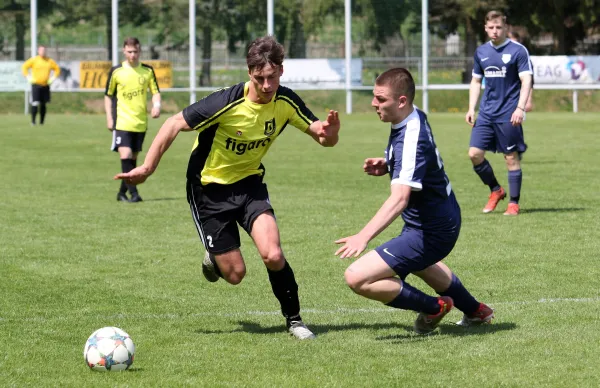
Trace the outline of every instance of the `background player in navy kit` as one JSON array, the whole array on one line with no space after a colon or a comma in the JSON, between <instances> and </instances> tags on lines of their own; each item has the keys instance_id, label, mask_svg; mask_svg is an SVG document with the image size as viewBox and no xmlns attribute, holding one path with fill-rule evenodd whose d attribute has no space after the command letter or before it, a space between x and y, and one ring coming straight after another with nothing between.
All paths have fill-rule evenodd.
<instances>
[{"instance_id":1,"label":"background player in navy kit","mask_svg":"<svg viewBox=\"0 0 600 388\"><path fill-rule=\"evenodd\" d=\"M368 242L378 235L401 214L405 224L400 235L369 252L350 265L345 272L345 280L354 292L392 307L411 310L419 312L414 329L422 335L432 332L445 315L455 306L465 313L461 324L466 325L491 322L494 311L473 297L449 268L440 262L451 252L458 238L461 225L460 209L445 171L425 114L413 106L415 86L412 76L406 69L396 68L384 72L376 79L372 104L381 120L392 124L391 132L385 158L370 158L365 160L364 169L369 175L380 176L389 173L391 180L391 195L376 214L358 234L340 239L335 242L343 245L334 253L342 258L359 256L366 248ZM405 279L411 272L424 280L442 296L438 298L430 296L408 284Z\"/></svg>"},{"instance_id":2,"label":"background player in navy kit","mask_svg":"<svg viewBox=\"0 0 600 388\"><path fill-rule=\"evenodd\" d=\"M469 95L469 109L465 118L467 122L474 127L471 134L469 153L475 171L491 191L488 202L482 211L486 213L492 212L500 201L506 197L506 192L497 181L491 166L485 158L485 151L503 152L508 170L508 179L510 194L510 200L505 215L518 215L520 210L519 204L522 176L520 161L520 154L526 151L522 125L525 115L525 105L530 95L532 82L532 69L528 52L525 47L506 38L506 18L501 12L491 11L485 17L485 29L490 41L478 47L475 53L473 73ZM475 109L479 96L483 77L485 77L486 87L480 106L479 116L475 122Z\"/></svg>"},{"instance_id":3,"label":"background player in navy kit","mask_svg":"<svg viewBox=\"0 0 600 388\"><path fill-rule=\"evenodd\" d=\"M319 121L292 90L279 85L283 70L284 48L272 36L257 38L250 46L247 55L249 81L220 90L189 106L165 122L151 145L143 165L127 173L119 174L115 177L138 185L154 172L161 157L180 131L199 131L188 166L187 179L188 201L198 233L207 251L202 265L204 276L213 283L221 277L231 284L239 284L247 272L240 248L239 224L252 238L266 267L273 292L280 303L289 333L299 339L310 339L316 337L301 320L297 285L294 274L281 249L279 231L269 199L266 185L262 182L265 169L261 162L263 156L289 123L309 135L322 146L333 146L337 143L340 124L337 111L329 111L326 121Z\"/></svg>"}]
</instances>

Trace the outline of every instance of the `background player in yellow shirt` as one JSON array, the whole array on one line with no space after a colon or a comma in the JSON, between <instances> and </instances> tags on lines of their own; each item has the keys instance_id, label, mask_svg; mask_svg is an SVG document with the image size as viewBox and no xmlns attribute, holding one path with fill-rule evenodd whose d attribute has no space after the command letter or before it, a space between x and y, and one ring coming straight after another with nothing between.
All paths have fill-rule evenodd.
<instances>
[{"instance_id":1,"label":"background player in yellow shirt","mask_svg":"<svg viewBox=\"0 0 600 388\"><path fill-rule=\"evenodd\" d=\"M187 175L187 194L193 219L200 237L207 252L202 265L203 273L207 280L214 282L221 277L230 284L239 284L246 274L246 267L240 249L239 225L251 236L266 267L273 292L278 300L290 334L299 339L311 339L315 337L301 319L297 285L294 273L282 251L278 227L263 178L265 169L261 162L268 149L289 124L306 133L322 146L331 147L337 143L340 124L337 111L329 111L326 121L320 121L305 105L299 96L290 89L279 85L283 70L284 48L272 36L257 38L250 46L246 57L250 80L218 91L189 106L165 122L151 145L143 165L129 172L116 175L114 179L122 179L134 184L141 184L155 171L161 158L180 131L196 130L198 134L190 158Z\"/></svg>"},{"instance_id":2,"label":"background player in yellow shirt","mask_svg":"<svg viewBox=\"0 0 600 388\"><path fill-rule=\"evenodd\" d=\"M152 119L160 117L161 97L155 74L152 67L139 62L141 51L141 45L137 38L131 37L125 39L123 46L123 53L126 60L119 65L112 67L107 81L105 95L105 109L108 129L113 132L112 150L118 152L120 157L122 172L128 172L135 168L138 153L142 150L142 146L147 128L147 90L151 91L153 104L151 112ZM142 201L135 185L127 184L122 180L116 201L135 202ZM131 193L131 199L126 196L127 189Z\"/></svg>"},{"instance_id":3,"label":"background player in yellow shirt","mask_svg":"<svg viewBox=\"0 0 600 388\"><path fill-rule=\"evenodd\" d=\"M32 86L31 109L31 120L32 125L36 125L36 118L39 106L40 118L40 124L43 125L46 113L46 104L50 102L50 85L60 74L60 69L56 62L50 58L46 56L46 46L39 46L37 51L38 55L29 59L23 64L22 69L23 74ZM50 75L52 71L52 76Z\"/></svg>"}]
</instances>

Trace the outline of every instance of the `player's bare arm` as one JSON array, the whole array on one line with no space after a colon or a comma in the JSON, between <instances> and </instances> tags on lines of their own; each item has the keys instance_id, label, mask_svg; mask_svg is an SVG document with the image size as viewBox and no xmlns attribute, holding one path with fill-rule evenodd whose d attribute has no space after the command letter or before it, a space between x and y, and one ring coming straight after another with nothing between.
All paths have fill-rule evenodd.
<instances>
[{"instance_id":1,"label":"player's bare arm","mask_svg":"<svg viewBox=\"0 0 600 388\"><path fill-rule=\"evenodd\" d=\"M526 105L530 95L532 86L532 74L522 74L520 76L521 84L519 100L516 109L513 113L511 117L511 122L513 126L522 124L525 115L526 109Z\"/></svg>"},{"instance_id":2,"label":"player's bare arm","mask_svg":"<svg viewBox=\"0 0 600 388\"><path fill-rule=\"evenodd\" d=\"M159 130L150 147L143 164L127 173L122 173L115 175L114 180L123 179L132 184L142 184L156 169L162 156L168 149L174 140L181 131L192 131L183 117L182 111L180 112L166 120Z\"/></svg>"},{"instance_id":3,"label":"player's bare arm","mask_svg":"<svg viewBox=\"0 0 600 388\"><path fill-rule=\"evenodd\" d=\"M308 134L316 141L324 147L331 147L337 144L339 137L340 123L338 111L330 110L325 121L316 121L311 124L306 132Z\"/></svg>"},{"instance_id":4,"label":"player's bare arm","mask_svg":"<svg viewBox=\"0 0 600 388\"><path fill-rule=\"evenodd\" d=\"M470 125L473 126L475 122L475 108L479 99L481 88L482 79L477 77L472 77L469 90L469 106L468 111L465 117L466 122Z\"/></svg>"},{"instance_id":5,"label":"player's bare arm","mask_svg":"<svg viewBox=\"0 0 600 388\"><path fill-rule=\"evenodd\" d=\"M374 238L392 223L404 210L408 204L411 191L411 186L400 184L393 184L391 187L391 194L376 214L358 234L340 239L334 242L337 244L344 244L335 253L336 257L338 254L340 258L357 257L366 249L368 242Z\"/></svg>"},{"instance_id":6,"label":"player's bare arm","mask_svg":"<svg viewBox=\"0 0 600 388\"><path fill-rule=\"evenodd\" d=\"M363 169L368 175L377 176L385 176L388 172L388 167L385 158L366 158L363 165Z\"/></svg>"},{"instance_id":7,"label":"player's bare arm","mask_svg":"<svg viewBox=\"0 0 600 388\"><path fill-rule=\"evenodd\" d=\"M161 97L160 93L157 93L152 95L152 102L153 106L151 112L151 117L153 118L157 118L160 116L161 102Z\"/></svg>"},{"instance_id":8,"label":"player's bare arm","mask_svg":"<svg viewBox=\"0 0 600 388\"><path fill-rule=\"evenodd\" d=\"M104 98L104 106L106 114L107 126L107 127L109 131L113 131L114 129L114 119L112 115L112 101L111 97L105 95Z\"/></svg>"}]
</instances>

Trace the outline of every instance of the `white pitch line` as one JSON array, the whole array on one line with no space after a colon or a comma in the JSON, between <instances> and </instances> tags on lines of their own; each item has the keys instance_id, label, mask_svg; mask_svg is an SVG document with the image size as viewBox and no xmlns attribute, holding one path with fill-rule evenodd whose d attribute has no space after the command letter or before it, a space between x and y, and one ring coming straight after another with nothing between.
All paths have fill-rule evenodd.
<instances>
[{"instance_id":1,"label":"white pitch line","mask_svg":"<svg viewBox=\"0 0 600 388\"><path fill-rule=\"evenodd\" d=\"M240 312L209 312L203 313L181 314L168 313L162 314L118 314L102 316L96 316L97 319L163 319L178 320L184 318L213 317L235 317L258 316L280 315L281 311L244 311ZM384 308L351 308L339 307L341 308L327 310L307 308L302 310L302 314L307 313L321 315L347 314L346 315L361 313L397 313L398 310L390 307ZM594 297L590 298L544 298L534 301L520 301L489 303L490 307L501 305L524 305L554 303L595 303L600 302L600 297ZM64 321L74 319L74 317L63 316L57 317L53 317L35 316L37 317L12 318L0 317L0 322L8 321L31 322Z\"/></svg>"}]
</instances>

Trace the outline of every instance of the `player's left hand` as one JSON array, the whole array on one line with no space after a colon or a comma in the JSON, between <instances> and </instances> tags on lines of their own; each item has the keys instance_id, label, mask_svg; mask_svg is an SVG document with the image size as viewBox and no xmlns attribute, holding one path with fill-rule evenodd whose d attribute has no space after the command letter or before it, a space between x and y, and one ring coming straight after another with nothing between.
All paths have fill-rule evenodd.
<instances>
[{"instance_id":1,"label":"player's left hand","mask_svg":"<svg viewBox=\"0 0 600 388\"><path fill-rule=\"evenodd\" d=\"M523 122L525 114L525 112L519 108L517 108L513 113L511 117L511 122L513 126L521 125Z\"/></svg>"},{"instance_id":2,"label":"player's left hand","mask_svg":"<svg viewBox=\"0 0 600 388\"><path fill-rule=\"evenodd\" d=\"M126 173L120 173L114 176L113 180L119 180L117 179L125 180L126 183L137 185L143 183L152 173L149 168L144 165L142 165Z\"/></svg>"},{"instance_id":3,"label":"player's left hand","mask_svg":"<svg viewBox=\"0 0 600 388\"><path fill-rule=\"evenodd\" d=\"M366 249L368 241L358 234L352 236L346 237L335 241L336 244L345 244L335 252L335 255L340 257L342 259L350 257L357 257Z\"/></svg>"},{"instance_id":4,"label":"player's left hand","mask_svg":"<svg viewBox=\"0 0 600 388\"><path fill-rule=\"evenodd\" d=\"M151 117L154 118L158 118L160 115L160 108L156 107L153 107L151 111Z\"/></svg>"}]
</instances>

